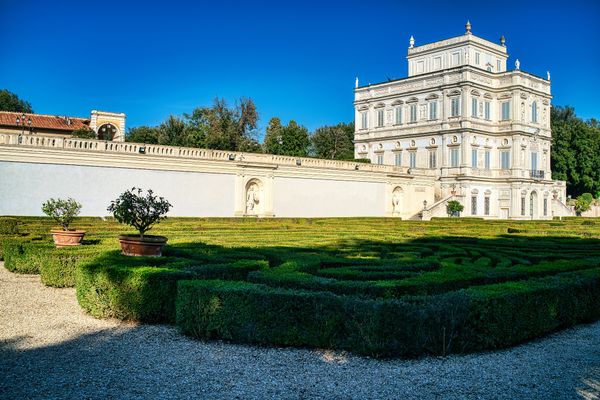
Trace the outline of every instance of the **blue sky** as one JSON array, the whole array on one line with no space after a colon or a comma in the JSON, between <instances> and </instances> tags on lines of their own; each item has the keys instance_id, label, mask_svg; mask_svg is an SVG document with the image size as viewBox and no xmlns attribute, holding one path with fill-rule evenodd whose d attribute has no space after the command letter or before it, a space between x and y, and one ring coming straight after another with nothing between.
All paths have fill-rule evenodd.
<instances>
[{"instance_id":1,"label":"blue sky","mask_svg":"<svg viewBox=\"0 0 600 400\"><path fill-rule=\"evenodd\" d=\"M6 88L31 102L37 113L88 116L91 109L126 112L128 127L158 124L170 114L189 112L196 106L210 104L217 95L231 102L242 96L253 98L259 111L261 130L274 115L285 121L294 119L312 130L321 125L349 121L353 118L353 89L355 75L364 84L405 77L407 68L406 58L409 36L414 35L417 45L462 34L467 18L472 22L474 34L496 42L503 33L507 39L510 69L520 58L522 70L542 76L551 70L554 105L574 105L577 113L584 118L600 117L600 1L427 1L411 2L391 1L297 2L184 2L178 1L132 4L125 1L77 2L46 1L42 2L0 0L0 35L3 51L0 61L0 88Z\"/></svg>"}]
</instances>

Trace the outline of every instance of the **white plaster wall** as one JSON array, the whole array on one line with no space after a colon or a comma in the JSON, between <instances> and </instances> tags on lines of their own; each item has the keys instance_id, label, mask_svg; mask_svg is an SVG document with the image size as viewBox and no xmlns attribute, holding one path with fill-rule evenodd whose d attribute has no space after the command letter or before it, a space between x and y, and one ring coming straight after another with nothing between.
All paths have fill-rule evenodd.
<instances>
[{"instance_id":1,"label":"white plaster wall","mask_svg":"<svg viewBox=\"0 0 600 400\"><path fill-rule=\"evenodd\" d=\"M229 217L234 215L235 185L235 176L231 174L222 174L149 170L103 167L7 162L0 162L0 215L42 215L41 204L50 197L72 197L83 205L81 215L90 216L105 216L109 214L106 209L112 200L125 190L134 186L146 189L152 189L156 194L164 197L174 205L169 216L209 216L213 217L224 216Z\"/></svg>"},{"instance_id":2,"label":"white plaster wall","mask_svg":"<svg viewBox=\"0 0 600 400\"><path fill-rule=\"evenodd\" d=\"M288 178L275 177L273 184L273 197L274 213L276 217L339 217L362 216L386 216L385 183L328 180L314 179Z\"/></svg>"}]
</instances>

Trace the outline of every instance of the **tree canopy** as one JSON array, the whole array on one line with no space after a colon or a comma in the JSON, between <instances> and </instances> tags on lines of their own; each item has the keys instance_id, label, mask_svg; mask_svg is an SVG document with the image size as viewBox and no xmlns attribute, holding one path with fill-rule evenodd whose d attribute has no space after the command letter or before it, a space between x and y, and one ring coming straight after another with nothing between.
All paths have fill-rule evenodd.
<instances>
[{"instance_id":1,"label":"tree canopy","mask_svg":"<svg viewBox=\"0 0 600 400\"><path fill-rule=\"evenodd\" d=\"M315 156L319 158L323 158L345 160L350 160L354 159L354 146L353 142L354 136L354 122L349 123L340 123L334 126L324 126L316 129L311 138L312 151Z\"/></svg>"},{"instance_id":2,"label":"tree canopy","mask_svg":"<svg viewBox=\"0 0 600 400\"><path fill-rule=\"evenodd\" d=\"M0 92L0 111L7 111L27 113L34 113L30 103L26 101L21 99L15 94L6 89L2 89Z\"/></svg>"},{"instance_id":3,"label":"tree canopy","mask_svg":"<svg viewBox=\"0 0 600 400\"><path fill-rule=\"evenodd\" d=\"M308 156L310 140L308 129L292 120L286 125L282 125L280 119L275 117L270 120L267 128L263 147L266 153L302 157Z\"/></svg>"},{"instance_id":4,"label":"tree canopy","mask_svg":"<svg viewBox=\"0 0 600 400\"><path fill-rule=\"evenodd\" d=\"M600 197L600 126L596 120L584 121L576 116L574 107L553 107L551 111L551 122L553 146L551 156L553 179L563 180L567 181L567 191L574 197L586 192L592 193L596 197Z\"/></svg>"}]
</instances>

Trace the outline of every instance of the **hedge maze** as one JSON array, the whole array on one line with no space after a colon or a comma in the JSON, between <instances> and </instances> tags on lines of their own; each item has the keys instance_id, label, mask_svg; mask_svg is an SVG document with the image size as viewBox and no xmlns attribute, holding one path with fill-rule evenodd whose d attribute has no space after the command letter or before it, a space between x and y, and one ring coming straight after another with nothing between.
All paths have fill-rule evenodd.
<instances>
[{"instance_id":1,"label":"hedge maze","mask_svg":"<svg viewBox=\"0 0 600 400\"><path fill-rule=\"evenodd\" d=\"M380 357L401 357L474 351L505 347L579 323L600 319L600 226L590 220L574 219L542 222L486 221L465 219L418 222L371 218L357 219L169 219L157 227L157 233L170 237L162 258L125 257L120 254L116 237L124 229L113 221L85 218L77 220L77 227L88 231L86 244L77 248L54 250L47 233L51 222L42 218L24 218L14 232L0 236L6 269L16 272L41 274L43 282L51 286L76 286L79 304L95 317L113 317L150 323L176 323L184 334L203 339L217 338L255 344L331 348Z\"/></svg>"}]
</instances>

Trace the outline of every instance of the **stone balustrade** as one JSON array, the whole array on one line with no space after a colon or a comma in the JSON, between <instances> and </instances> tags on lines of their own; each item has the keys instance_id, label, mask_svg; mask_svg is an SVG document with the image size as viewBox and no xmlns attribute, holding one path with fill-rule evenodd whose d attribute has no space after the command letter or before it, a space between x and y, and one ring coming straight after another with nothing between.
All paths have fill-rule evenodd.
<instances>
[{"instance_id":1,"label":"stone balustrade","mask_svg":"<svg viewBox=\"0 0 600 400\"><path fill-rule=\"evenodd\" d=\"M106 153L116 153L135 154L147 157L169 157L218 161L229 161L241 163L267 164L277 166L290 166L314 168L344 170L355 170L391 174L409 174L407 167L359 163L351 161L343 161L302 157L295 157L267 154L234 152L219 150L192 148L138 143L104 141L89 139L66 138L47 136L36 134L24 134L0 133L0 146L49 148L47 149L83 151Z\"/></svg>"}]
</instances>

